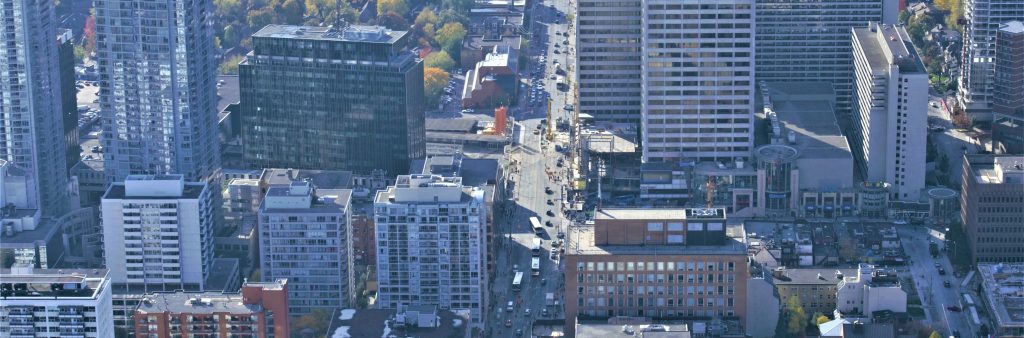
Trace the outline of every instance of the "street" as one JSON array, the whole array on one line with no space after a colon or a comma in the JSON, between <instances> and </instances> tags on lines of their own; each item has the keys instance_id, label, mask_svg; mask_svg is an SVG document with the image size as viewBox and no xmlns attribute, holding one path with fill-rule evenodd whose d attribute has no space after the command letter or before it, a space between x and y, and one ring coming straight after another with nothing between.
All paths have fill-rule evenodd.
<instances>
[{"instance_id":1,"label":"street","mask_svg":"<svg viewBox=\"0 0 1024 338\"><path fill-rule=\"evenodd\" d=\"M930 241L939 243L940 247L944 246L944 240L941 233L933 229L925 227L897 227L905 253L911 258L910 272L914 282L914 286L925 310L926 321L930 322L932 327L940 332L944 332L946 336L952 336L955 331L970 337L974 330L970 327L966 312L957 312L949 311L946 307L955 306L961 306L960 288L962 279L953 276L954 269L950 263L946 252L942 252L938 258L932 258L928 247ZM939 268L944 269L946 274L939 274ZM949 287L943 286L946 281L951 282ZM935 264L940 265L937 269Z\"/></svg>"},{"instance_id":2,"label":"street","mask_svg":"<svg viewBox=\"0 0 1024 338\"><path fill-rule=\"evenodd\" d=\"M549 128L554 128L557 120L569 121L572 112L562 109L572 103L571 90L559 90L557 81L556 69L561 66L564 78L572 78L572 48L564 43L573 40L567 18L571 4L570 0L548 0L531 7L533 21L526 24L532 35L529 50L519 51L530 56L531 64L521 66L526 95L517 109L513 110L519 136L509 153L508 179L513 192L505 215L498 215L497 231L501 233L497 245L497 271L493 285L489 313L488 337L531 336L530 330L535 320L562 318L562 309L564 278L558 249L559 233L568 226L562 208L568 167L572 161L563 153L555 150L555 144L565 147L568 143L567 131L550 130L552 142L547 140ZM531 276L531 258L535 257L531 249L535 237L543 240L540 252L535 254L541 260L539 276ZM534 233L529 221L530 217L539 217L545 231L539 235ZM511 289L516 270L524 273L521 291ZM553 293L560 306L545 306L547 293ZM551 117L547 115L547 97L551 99L550 105ZM513 311L507 311L508 301L514 302ZM529 101L537 96L534 105Z\"/></svg>"},{"instance_id":3,"label":"street","mask_svg":"<svg viewBox=\"0 0 1024 338\"><path fill-rule=\"evenodd\" d=\"M937 96L931 96L929 101L928 116L929 132L936 143L936 150L948 158L950 170L949 174L951 187L955 188L959 186L962 175L962 155L966 153L973 154L978 152L977 142L972 141L970 137L962 131L955 128L952 123L950 114L944 107L941 98ZM947 105L953 102L947 100ZM945 168L937 168L941 170L945 170Z\"/></svg>"}]
</instances>

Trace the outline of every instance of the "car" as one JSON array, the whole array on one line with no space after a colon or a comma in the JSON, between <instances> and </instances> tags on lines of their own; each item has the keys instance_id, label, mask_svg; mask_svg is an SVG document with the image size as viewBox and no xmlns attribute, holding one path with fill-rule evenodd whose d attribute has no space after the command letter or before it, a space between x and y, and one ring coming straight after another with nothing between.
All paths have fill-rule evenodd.
<instances>
[{"instance_id":1,"label":"car","mask_svg":"<svg viewBox=\"0 0 1024 338\"><path fill-rule=\"evenodd\" d=\"M556 166L559 167L563 167L563 163L564 162L560 161L556 163Z\"/></svg>"},{"instance_id":2,"label":"car","mask_svg":"<svg viewBox=\"0 0 1024 338\"><path fill-rule=\"evenodd\" d=\"M546 215L550 217L554 217L555 215L553 211L551 210L547 210L546 213Z\"/></svg>"},{"instance_id":3,"label":"car","mask_svg":"<svg viewBox=\"0 0 1024 338\"><path fill-rule=\"evenodd\" d=\"M950 306L946 307L946 309L952 312L961 312L962 310L959 306L953 305L954 306Z\"/></svg>"},{"instance_id":4,"label":"car","mask_svg":"<svg viewBox=\"0 0 1024 338\"><path fill-rule=\"evenodd\" d=\"M948 281L944 281L943 284L944 287L949 288L951 287L951 285L950 281L946 280Z\"/></svg>"},{"instance_id":5,"label":"car","mask_svg":"<svg viewBox=\"0 0 1024 338\"><path fill-rule=\"evenodd\" d=\"M939 275L944 275L946 274L946 270L944 268L940 268L938 271Z\"/></svg>"},{"instance_id":6,"label":"car","mask_svg":"<svg viewBox=\"0 0 1024 338\"><path fill-rule=\"evenodd\" d=\"M541 283L542 285L546 285L547 281L546 278L542 278Z\"/></svg>"},{"instance_id":7,"label":"car","mask_svg":"<svg viewBox=\"0 0 1024 338\"><path fill-rule=\"evenodd\" d=\"M531 312L531 309L528 308L524 310L524 316L530 316Z\"/></svg>"},{"instance_id":8,"label":"car","mask_svg":"<svg viewBox=\"0 0 1024 338\"><path fill-rule=\"evenodd\" d=\"M937 102L933 101L931 103L930 101L930 106L934 108L938 108L939 106Z\"/></svg>"},{"instance_id":9,"label":"car","mask_svg":"<svg viewBox=\"0 0 1024 338\"><path fill-rule=\"evenodd\" d=\"M547 221L545 221L545 226L549 227L553 227L553 225L551 221L549 220Z\"/></svg>"},{"instance_id":10,"label":"car","mask_svg":"<svg viewBox=\"0 0 1024 338\"><path fill-rule=\"evenodd\" d=\"M512 325L512 323L511 319L506 319L505 324L506 327L511 327Z\"/></svg>"},{"instance_id":11,"label":"car","mask_svg":"<svg viewBox=\"0 0 1024 338\"><path fill-rule=\"evenodd\" d=\"M516 329L514 332L516 336L522 336L523 334L523 330L521 329Z\"/></svg>"},{"instance_id":12,"label":"car","mask_svg":"<svg viewBox=\"0 0 1024 338\"><path fill-rule=\"evenodd\" d=\"M542 311L542 316L548 317L549 313L547 308L543 308Z\"/></svg>"},{"instance_id":13,"label":"car","mask_svg":"<svg viewBox=\"0 0 1024 338\"><path fill-rule=\"evenodd\" d=\"M546 201L547 205L554 205L554 201L549 199Z\"/></svg>"},{"instance_id":14,"label":"car","mask_svg":"<svg viewBox=\"0 0 1024 338\"><path fill-rule=\"evenodd\" d=\"M937 262L935 263L934 264L935 268L941 268L941 264Z\"/></svg>"},{"instance_id":15,"label":"car","mask_svg":"<svg viewBox=\"0 0 1024 338\"><path fill-rule=\"evenodd\" d=\"M553 54L560 54L560 51L557 49L556 48L553 52L555 53Z\"/></svg>"},{"instance_id":16,"label":"car","mask_svg":"<svg viewBox=\"0 0 1024 338\"><path fill-rule=\"evenodd\" d=\"M563 232L559 231L556 236L557 238L562 239L566 236L565 235Z\"/></svg>"},{"instance_id":17,"label":"car","mask_svg":"<svg viewBox=\"0 0 1024 338\"><path fill-rule=\"evenodd\" d=\"M538 130L534 130L533 133L535 135L539 135L540 133L540 131Z\"/></svg>"}]
</instances>

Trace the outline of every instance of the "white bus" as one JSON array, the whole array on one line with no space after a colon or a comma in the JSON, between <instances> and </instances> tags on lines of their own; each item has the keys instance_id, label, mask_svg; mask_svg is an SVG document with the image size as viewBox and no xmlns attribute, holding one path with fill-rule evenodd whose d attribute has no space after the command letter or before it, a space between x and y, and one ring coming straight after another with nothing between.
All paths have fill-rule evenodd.
<instances>
[{"instance_id":1,"label":"white bus","mask_svg":"<svg viewBox=\"0 0 1024 338\"><path fill-rule=\"evenodd\" d=\"M524 273L522 272L516 272L512 283L512 287L513 291L517 292L521 290Z\"/></svg>"},{"instance_id":2,"label":"white bus","mask_svg":"<svg viewBox=\"0 0 1024 338\"><path fill-rule=\"evenodd\" d=\"M531 249L533 257L534 256L539 256L542 246L542 239L538 238L534 238L533 240L533 244Z\"/></svg>"},{"instance_id":3,"label":"white bus","mask_svg":"<svg viewBox=\"0 0 1024 338\"><path fill-rule=\"evenodd\" d=\"M543 226L540 221L539 217L532 217L529 219L531 224L532 228L536 235L540 235L543 234L544 230Z\"/></svg>"},{"instance_id":4,"label":"white bus","mask_svg":"<svg viewBox=\"0 0 1024 338\"><path fill-rule=\"evenodd\" d=\"M531 275L534 276L539 276L540 274L540 258L538 257L533 257L531 261Z\"/></svg>"}]
</instances>

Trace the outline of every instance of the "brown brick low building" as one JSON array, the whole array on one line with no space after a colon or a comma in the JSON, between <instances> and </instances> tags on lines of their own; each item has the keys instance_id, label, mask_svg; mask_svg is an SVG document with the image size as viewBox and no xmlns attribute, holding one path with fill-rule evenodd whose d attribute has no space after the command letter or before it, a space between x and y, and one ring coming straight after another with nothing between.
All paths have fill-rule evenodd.
<instances>
[{"instance_id":1,"label":"brown brick low building","mask_svg":"<svg viewBox=\"0 0 1024 338\"><path fill-rule=\"evenodd\" d=\"M566 245L565 331L572 336L577 320L602 319L619 316L646 317L657 319L706 319L718 317L743 322L746 312L746 279L749 275L747 254L741 227L727 228L724 209L603 209L597 211L593 226L570 228Z\"/></svg>"},{"instance_id":2,"label":"brown brick low building","mask_svg":"<svg viewBox=\"0 0 1024 338\"><path fill-rule=\"evenodd\" d=\"M280 338L289 336L288 287L287 280L282 279L275 282L259 283L246 283L239 294L205 293L189 293L181 292L148 294L136 309L134 317L136 338L167 337L225 337Z\"/></svg>"}]
</instances>

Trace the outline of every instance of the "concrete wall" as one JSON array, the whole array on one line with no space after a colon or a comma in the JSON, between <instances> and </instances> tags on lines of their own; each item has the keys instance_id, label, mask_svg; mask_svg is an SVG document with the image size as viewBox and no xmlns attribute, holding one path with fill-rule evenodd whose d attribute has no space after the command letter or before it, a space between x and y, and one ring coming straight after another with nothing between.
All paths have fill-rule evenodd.
<instances>
[{"instance_id":1,"label":"concrete wall","mask_svg":"<svg viewBox=\"0 0 1024 338\"><path fill-rule=\"evenodd\" d=\"M754 338L769 338L774 336L780 313L780 300L775 292L773 284L763 278L751 278L747 280L747 307L746 330L747 335Z\"/></svg>"}]
</instances>

